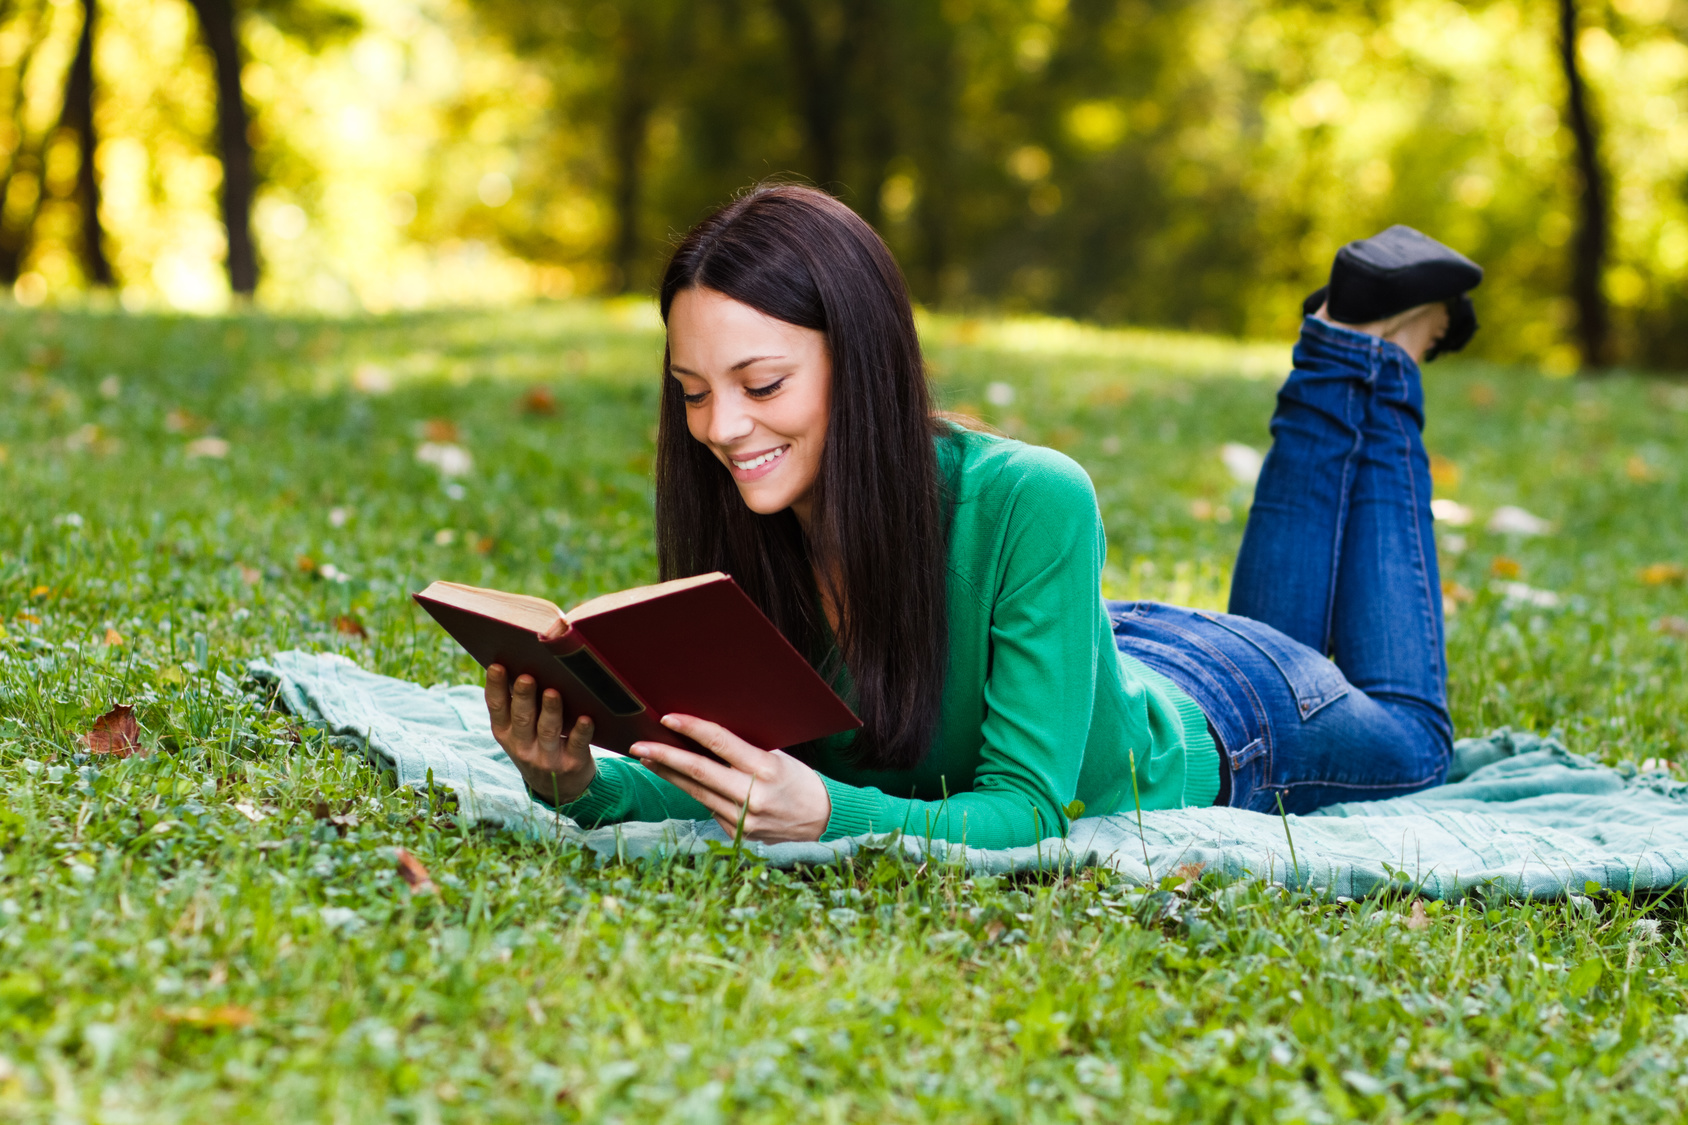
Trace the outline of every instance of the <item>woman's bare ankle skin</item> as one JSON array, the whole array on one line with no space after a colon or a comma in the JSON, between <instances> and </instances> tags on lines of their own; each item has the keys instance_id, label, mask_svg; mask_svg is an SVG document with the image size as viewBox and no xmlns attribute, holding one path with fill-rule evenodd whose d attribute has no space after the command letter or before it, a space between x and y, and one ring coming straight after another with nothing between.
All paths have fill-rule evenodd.
<instances>
[{"instance_id":1,"label":"woman's bare ankle skin","mask_svg":"<svg viewBox=\"0 0 1688 1125\"><path fill-rule=\"evenodd\" d=\"M1383 339L1396 344L1409 354L1415 363L1422 364L1424 356L1446 332L1449 325L1449 314L1445 303L1437 302L1414 307L1387 319L1365 324L1346 324L1333 320L1328 314L1328 303L1321 306L1314 316L1329 323Z\"/></svg>"}]
</instances>

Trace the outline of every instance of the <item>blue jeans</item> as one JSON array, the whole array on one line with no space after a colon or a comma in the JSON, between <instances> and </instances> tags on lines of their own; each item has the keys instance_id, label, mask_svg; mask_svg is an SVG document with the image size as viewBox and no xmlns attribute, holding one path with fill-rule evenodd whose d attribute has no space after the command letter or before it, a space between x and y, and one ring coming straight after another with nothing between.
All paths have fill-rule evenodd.
<instances>
[{"instance_id":1,"label":"blue jeans","mask_svg":"<svg viewBox=\"0 0 1688 1125\"><path fill-rule=\"evenodd\" d=\"M1146 602L1108 603L1118 648L1170 678L1202 708L1221 751L1221 804L1267 812L1305 812L1327 804L1399 795L1442 783L1451 754L1441 593L1430 509L1431 481L1422 435L1424 412L1420 371L1403 349L1379 339L1307 317L1271 423L1273 445L1262 469L1233 578L1228 615Z\"/></svg>"}]
</instances>

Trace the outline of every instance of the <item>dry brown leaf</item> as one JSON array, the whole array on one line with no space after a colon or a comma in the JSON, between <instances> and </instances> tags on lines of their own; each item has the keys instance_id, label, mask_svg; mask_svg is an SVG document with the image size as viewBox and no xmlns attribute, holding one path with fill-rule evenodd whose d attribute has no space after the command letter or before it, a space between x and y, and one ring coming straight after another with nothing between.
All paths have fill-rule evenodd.
<instances>
[{"instance_id":1,"label":"dry brown leaf","mask_svg":"<svg viewBox=\"0 0 1688 1125\"><path fill-rule=\"evenodd\" d=\"M1430 925L1430 920L1422 900L1414 900L1406 925L1409 930L1420 930L1426 928Z\"/></svg>"},{"instance_id":2,"label":"dry brown leaf","mask_svg":"<svg viewBox=\"0 0 1688 1125\"><path fill-rule=\"evenodd\" d=\"M133 706L119 704L112 707L108 712L96 719L91 730L81 738L92 754L111 755L122 758L141 752L138 723L134 716Z\"/></svg>"},{"instance_id":3,"label":"dry brown leaf","mask_svg":"<svg viewBox=\"0 0 1688 1125\"><path fill-rule=\"evenodd\" d=\"M360 638L367 637L367 629L355 615L338 615L334 622L336 631L341 634Z\"/></svg>"},{"instance_id":4,"label":"dry brown leaf","mask_svg":"<svg viewBox=\"0 0 1688 1125\"><path fill-rule=\"evenodd\" d=\"M1688 579L1688 567L1674 563L1655 563L1641 569L1638 576L1643 583L1655 586L1682 582Z\"/></svg>"},{"instance_id":5,"label":"dry brown leaf","mask_svg":"<svg viewBox=\"0 0 1688 1125\"><path fill-rule=\"evenodd\" d=\"M1661 617L1654 625L1655 630L1669 636L1683 637L1688 638L1688 618L1672 615Z\"/></svg>"},{"instance_id":6,"label":"dry brown leaf","mask_svg":"<svg viewBox=\"0 0 1688 1125\"><path fill-rule=\"evenodd\" d=\"M496 546L496 540L489 536L480 536L474 540L472 547L475 553L485 556L491 553Z\"/></svg>"},{"instance_id":7,"label":"dry brown leaf","mask_svg":"<svg viewBox=\"0 0 1688 1125\"><path fill-rule=\"evenodd\" d=\"M1457 486L1462 478L1462 471L1459 465L1445 456L1433 453L1430 457L1430 469L1433 483L1439 487L1451 489Z\"/></svg>"},{"instance_id":8,"label":"dry brown leaf","mask_svg":"<svg viewBox=\"0 0 1688 1125\"><path fill-rule=\"evenodd\" d=\"M220 1005L212 1007L195 1006L161 1011L158 1016L169 1023L205 1029L248 1027L255 1023L257 1018L250 1009L236 1005Z\"/></svg>"},{"instance_id":9,"label":"dry brown leaf","mask_svg":"<svg viewBox=\"0 0 1688 1125\"><path fill-rule=\"evenodd\" d=\"M398 874L415 894L436 893L437 889L424 865L403 847L395 849Z\"/></svg>"},{"instance_id":10,"label":"dry brown leaf","mask_svg":"<svg viewBox=\"0 0 1688 1125\"><path fill-rule=\"evenodd\" d=\"M317 563L310 555L301 554L296 556L295 561L295 565L298 570L304 573L310 574L315 572L317 568Z\"/></svg>"},{"instance_id":11,"label":"dry brown leaf","mask_svg":"<svg viewBox=\"0 0 1688 1125\"><path fill-rule=\"evenodd\" d=\"M1175 868L1173 874L1181 879L1179 890L1186 893L1198 882L1206 864L1198 862L1187 862Z\"/></svg>"},{"instance_id":12,"label":"dry brown leaf","mask_svg":"<svg viewBox=\"0 0 1688 1125\"><path fill-rule=\"evenodd\" d=\"M109 646L121 646L125 644L125 639L115 629L107 628L104 637L104 643Z\"/></svg>"},{"instance_id":13,"label":"dry brown leaf","mask_svg":"<svg viewBox=\"0 0 1688 1125\"><path fill-rule=\"evenodd\" d=\"M460 431L457 425L449 419L443 418L433 418L426 421L423 426L423 436L428 442L453 443L460 441Z\"/></svg>"},{"instance_id":14,"label":"dry brown leaf","mask_svg":"<svg viewBox=\"0 0 1688 1125\"><path fill-rule=\"evenodd\" d=\"M1520 563L1510 558L1503 556L1498 556L1491 563L1490 571L1495 577L1505 579L1516 579L1522 574L1522 567Z\"/></svg>"},{"instance_id":15,"label":"dry brown leaf","mask_svg":"<svg viewBox=\"0 0 1688 1125\"><path fill-rule=\"evenodd\" d=\"M520 407L523 413L534 415L552 415L557 413L557 404L554 392L548 387L536 384L524 393L520 401Z\"/></svg>"},{"instance_id":16,"label":"dry brown leaf","mask_svg":"<svg viewBox=\"0 0 1688 1125\"><path fill-rule=\"evenodd\" d=\"M999 920L993 920L985 927L985 935L987 943L995 943L1007 927Z\"/></svg>"}]
</instances>

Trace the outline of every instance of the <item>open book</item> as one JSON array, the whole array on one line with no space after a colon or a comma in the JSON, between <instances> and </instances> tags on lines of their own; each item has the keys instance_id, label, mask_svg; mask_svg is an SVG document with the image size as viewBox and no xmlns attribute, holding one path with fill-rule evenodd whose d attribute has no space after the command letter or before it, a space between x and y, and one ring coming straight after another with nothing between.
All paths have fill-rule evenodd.
<instances>
[{"instance_id":1,"label":"open book","mask_svg":"<svg viewBox=\"0 0 1688 1125\"><path fill-rule=\"evenodd\" d=\"M861 726L860 721L727 574L716 572L603 595L564 612L546 599L439 581L413 596L483 667L501 663L513 681L523 673L562 694L566 729L583 712L595 720L594 745L624 754L635 741L654 741L706 753L698 744L660 725L662 715L680 712L715 722L760 749L783 748Z\"/></svg>"}]
</instances>

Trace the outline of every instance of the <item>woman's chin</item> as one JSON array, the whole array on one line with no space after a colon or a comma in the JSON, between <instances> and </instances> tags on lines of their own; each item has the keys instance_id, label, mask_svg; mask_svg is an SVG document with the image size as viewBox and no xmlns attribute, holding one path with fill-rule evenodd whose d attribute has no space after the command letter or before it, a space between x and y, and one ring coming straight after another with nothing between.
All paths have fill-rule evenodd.
<instances>
[{"instance_id":1,"label":"woman's chin","mask_svg":"<svg viewBox=\"0 0 1688 1125\"><path fill-rule=\"evenodd\" d=\"M787 490L765 489L740 485L739 490L743 501L750 510L759 515L773 515L790 507L794 498L787 494Z\"/></svg>"}]
</instances>

